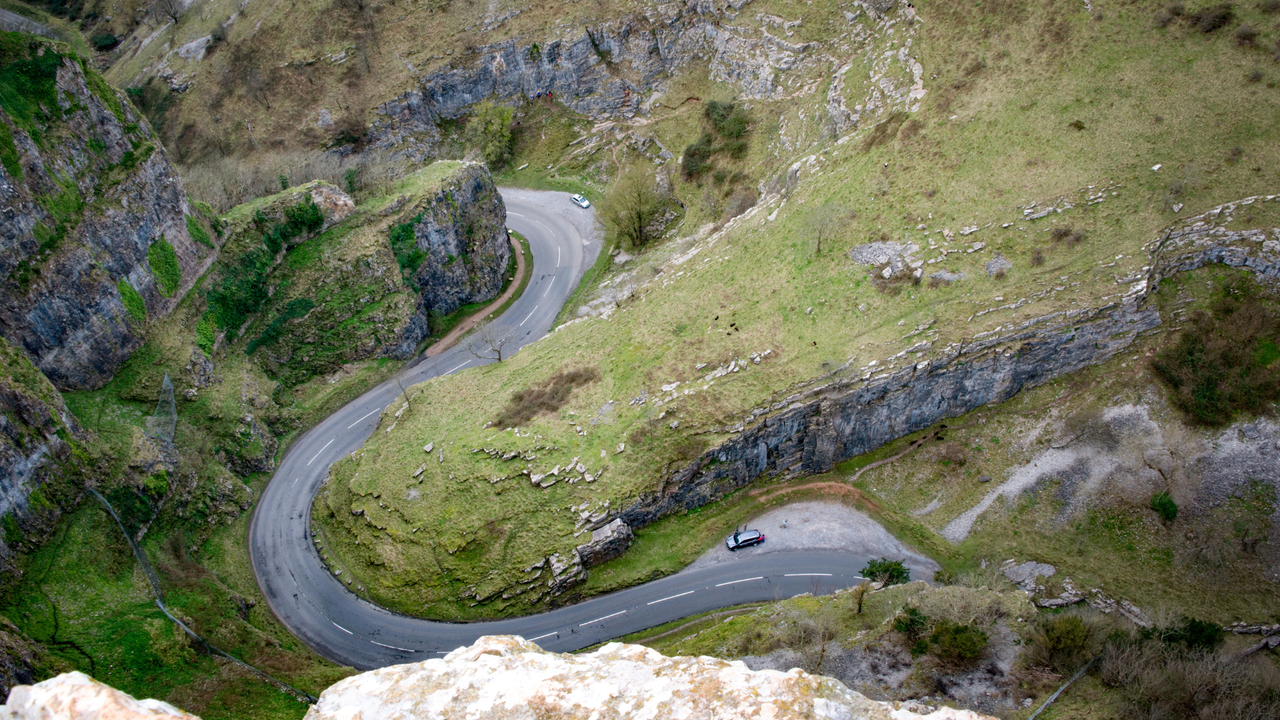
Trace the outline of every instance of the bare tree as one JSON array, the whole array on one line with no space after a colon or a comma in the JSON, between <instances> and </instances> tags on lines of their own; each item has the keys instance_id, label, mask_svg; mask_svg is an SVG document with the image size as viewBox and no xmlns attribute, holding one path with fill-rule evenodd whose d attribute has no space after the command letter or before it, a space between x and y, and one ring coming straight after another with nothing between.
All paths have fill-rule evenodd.
<instances>
[{"instance_id":1,"label":"bare tree","mask_svg":"<svg viewBox=\"0 0 1280 720\"><path fill-rule=\"evenodd\" d=\"M153 11L168 18L176 24L187 9L184 0L157 0L153 6Z\"/></svg>"},{"instance_id":2,"label":"bare tree","mask_svg":"<svg viewBox=\"0 0 1280 720\"><path fill-rule=\"evenodd\" d=\"M827 608L823 607L811 613L801 611L793 612L787 619L787 626L784 632L784 641L787 647L798 653L804 670L812 674L820 673L831 644L837 638L839 631L839 624Z\"/></svg>"},{"instance_id":3,"label":"bare tree","mask_svg":"<svg viewBox=\"0 0 1280 720\"><path fill-rule=\"evenodd\" d=\"M642 248L653 239L653 223L666 207L668 197L659 191L656 182L642 169L633 169L624 174L610 191L605 201L601 203L601 213L606 226L632 247L637 249Z\"/></svg>"},{"instance_id":4,"label":"bare tree","mask_svg":"<svg viewBox=\"0 0 1280 720\"><path fill-rule=\"evenodd\" d=\"M815 255L821 255L823 242L832 238L840 228L842 223L850 214L846 209L839 205L831 203L826 203L818 208L809 218L809 229L813 236L815 244Z\"/></svg>"},{"instance_id":5,"label":"bare tree","mask_svg":"<svg viewBox=\"0 0 1280 720\"><path fill-rule=\"evenodd\" d=\"M399 376L395 378L396 383L405 399L407 405L411 407L411 398L409 394L403 385Z\"/></svg>"},{"instance_id":6,"label":"bare tree","mask_svg":"<svg viewBox=\"0 0 1280 720\"><path fill-rule=\"evenodd\" d=\"M472 339L468 348L472 355L481 359L492 359L501 362L504 358L504 347L512 342L515 337L514 332L508 327L490 323L483 326Z\"/></svg>"},{"instance_id":7,"label":"bare tree","mask_svg":"<svg viewBox=\"0 0 1280 720\"><path fill-rule=\"evenodd\" d=\"M863 607L866 597L871 593L871 581L865 580L852 588L851 595L856 607L856 614L861 615L863 611Z\"/></svg>"}]
</instances>

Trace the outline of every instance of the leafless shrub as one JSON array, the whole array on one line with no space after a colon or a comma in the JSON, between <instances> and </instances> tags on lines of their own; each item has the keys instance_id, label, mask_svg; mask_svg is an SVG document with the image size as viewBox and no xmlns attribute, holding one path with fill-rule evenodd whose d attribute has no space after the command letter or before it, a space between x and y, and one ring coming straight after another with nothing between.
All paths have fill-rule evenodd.
<instances>
[{"instance_id":1,"label":"leafless shrub","mask_svg":"<svg viewBox=\"0 0 1280 720\"><path fill-rule=\"evenodd\" d=\"M560 371L541 383L513 393L508 403L495 420L495 425L500 428L518 427L526 424L539 414L557 411L567 402L573 390L577 387L599 380L599 372L594 368Z\"/></svg>"},{"instance_id":2,"label":"leafless shrub","mask_svg":"<svg viewBox=\"0 0 1280 720\"><path fill-rule=\"evenodd\" d=\"M1034 267L1038 267L1043 265L1045 261L1044 252L1039 248L1034 248L1030 260L1030 264Z\"/></svg>"},{"instance_id":3,"label":"leafless shrub","mask_svg":"<svg viewBox=\"0 0 1280 720\"><path fill-rule=\"evenodd\" d=\"M291 187L315 180L321 180L345 189L344 175L350 168L358 168L362 190L373 194L384 193L403 173L400 164L367 154L354 158L343 158L333 153L307 153L303 154L280 154L259 156L252 162L229 156L180 168L185 188L192 197L208 203L220 214L242 203L280 191L279 176L286 176Z\"/></svg>"},{"instance_id":4,"label":"leafless shrub","mask_svg":"<svg viewBox=\"0 0 1280 720\"><path fill-rule=\"evenodd\" d=\"M1236 41L1239 46L1246 47L1250 47L1255 44L1259 34L1257 30L1251 25L1246 23L1240 26L1236 31L1234 35Z\"/></svg>"},{"instance_id":5,"label":"leafless shrub","mask_svg":"<svg viewBox=\"0 0 1280 720\"><path fill-rule=\"evenodd\" d=\"M1022 661L1033 667L1046 667L1063 674L1073 672L1098 654L1112 625L1106 617L1095 611L1090 610L1074 610L1060 614L1040 616L1029 631Z\"/></svg>"},{"instance_id":6,"label":"leafless shrub","mask_svg":"<svg viewBox=\"0 0 1280 720\"><path fill-rule=\"evenodd\" d=\"M1086 234L1084 230L1075 229L1070 226L1060 226L1052 229L1050 233L1052 239L1056 242L1065 242L1070 245L1075 245L1080 243L1086 238Z\"/></svg>"},{"instance_id":7,"label":"leafless shrub","mask_svg":"<svg viewBox=\"0 0 1280 720\"><path fill-rule=\"evenodd\" d=\"M1263 0L1258 6L1260 11L1265 14L1272 14L1280 12L1280 0Z\"/></svg>"},{"instance_id":8,"label":"leafless shrub","mask_svg":"<svg viewBox=\"0 0 1280 720\"><path fill-rule=\"evenodd\" d=\"M1006 278L1007 274L1006 269L1002 267L996 270L993 274L993 278L997 280L1002 280Z\"/></svg>"}]
</instances>

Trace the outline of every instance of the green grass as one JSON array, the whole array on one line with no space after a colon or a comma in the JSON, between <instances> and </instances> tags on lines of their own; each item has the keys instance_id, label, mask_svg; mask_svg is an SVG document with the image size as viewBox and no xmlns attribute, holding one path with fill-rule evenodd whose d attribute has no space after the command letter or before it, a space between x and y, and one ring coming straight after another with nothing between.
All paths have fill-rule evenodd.
<instances>
[{"instance_id":1,"label":"green grass","mask_svg":"<svg viewBox=\"0 0 1280 720\"><path fill-rule=\"evenodd\" d=\"M181 270L174 247L166 241L163 235L152 243L147 253L149 265L162 295L171 297L181 284Z\"/></svg>"},{"instance_id":2,"label":"green grass","mask_svg":"<svg viewBox=\"0 0 1280 720\"><path fill-rule=\"evenodd\" d=\"M117 289L128 312L135 322L142 322L146 314L146 308L145 303L142 297L126 278L121 278L117 283Z\"/></svg>"}]
</instances>

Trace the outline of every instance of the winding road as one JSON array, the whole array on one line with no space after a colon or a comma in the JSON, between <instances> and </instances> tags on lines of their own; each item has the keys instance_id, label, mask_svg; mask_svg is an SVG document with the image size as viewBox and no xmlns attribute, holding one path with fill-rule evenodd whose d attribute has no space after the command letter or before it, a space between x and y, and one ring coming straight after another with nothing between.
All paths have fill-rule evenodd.
<instances>
[{"instance_id":1,"label":"winding road","mask_svg":"<svg viewBox=\"0 0 1280 720\"><path fill-rule=\"evenodd\" d=\"M782 599L808 592L821 595L856 583L867 558L850 553L828 551L764 553L751 549L740 552L741 560L696 570L688 570L639 586L542 614L482 623L435 622L396 614L356 596L328 571L310 540L310 506L332 463L361 447L378 424L382 410L401 393L394 377L338 410L292 444L259 501L249 529L250 556L257 581L272 611L291 632L325 658L363 670L439 657L484 635L507 634L522 636L551 651L571 651L697 613L743 603ZM585 212L570 205L569 194L502 189L510 227L530 240L534 261L529 286L497 321L516 330L515 338L503 353L545 336L580 275L587 257L587 242L569 216ZM406 385L485 364L460 344L429 359L410 364L396 376Z\"/></svg>"}]
</instances>

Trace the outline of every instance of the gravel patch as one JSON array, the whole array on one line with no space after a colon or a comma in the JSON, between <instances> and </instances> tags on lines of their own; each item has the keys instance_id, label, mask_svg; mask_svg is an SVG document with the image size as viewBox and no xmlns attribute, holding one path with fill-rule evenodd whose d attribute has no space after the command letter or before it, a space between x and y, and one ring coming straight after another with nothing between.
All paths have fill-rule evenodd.
<instances>
[{"instance_id":1,"label":"gravel patch","mask_svg":"<svg viewBox=\"0 0 1280 720\"><path fill-rule=\"evenodd\" d=\"M754 547L731 552L721 542L691 564L690 568L707 567L733 561L752 554L814 550L837 550L862 554L873 558L886 557L894 560L903 559L912 573L912 579L931 579L940 566L929 558L906 548L882 526L864 514L842 504L817 501L806 501L772 510L752 520L747 527L760 530L766 535L766 542Z\"/></svg>"}]
</instances>

